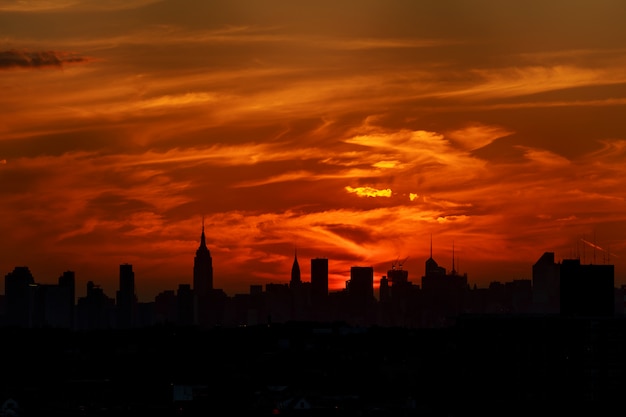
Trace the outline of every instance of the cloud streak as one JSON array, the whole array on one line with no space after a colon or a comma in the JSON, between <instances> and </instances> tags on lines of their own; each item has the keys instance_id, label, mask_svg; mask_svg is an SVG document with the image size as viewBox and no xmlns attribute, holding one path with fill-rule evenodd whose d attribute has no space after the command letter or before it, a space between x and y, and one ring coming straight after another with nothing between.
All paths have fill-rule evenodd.
<instances>
[{"instance_id":1,"label":"cloud streak","mask_svg":"<svg viewBox=\"0 0 626 417\"><path fill-rule=\"evenodd\" d=\"M76 64L89 62L87 58L78 55L60 51L29 51L13 49L11 50L0 51L0 70L5 69L23 68L26 69L36 69L50 67L55 67L60 68L67 64Z\"/></svg>"},{"instance_id":2,"label":"cloud streak","mask_svg":"<svg viewBox=\"0 0 626 417\"><path fill-rule=\"evenodd\" d=\"M42 0L34 1L12 0L3 0L0 4L0 12L49 12L72 11L103 11L124 10L137 8L161 1L162 0L142 0L120 1L116 0L103 2L92 0Z\"/></svg>"}]
</instances>

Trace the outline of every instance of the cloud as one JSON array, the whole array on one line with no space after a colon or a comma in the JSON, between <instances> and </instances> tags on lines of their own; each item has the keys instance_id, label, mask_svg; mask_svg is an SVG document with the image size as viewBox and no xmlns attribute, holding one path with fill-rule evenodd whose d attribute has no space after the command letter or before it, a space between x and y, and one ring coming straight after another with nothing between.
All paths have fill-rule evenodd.
<instances>
[{"instance_id":1,"label":"cloud","mask_svg":"<svg viewBox=\"0 0 626 417\"><path fill-rule=\"evenodd\" d=\"M5 0L0 3L0 12L45 12L68 11L104 11L125 10L137 8L154 3L162 1L163 0L110 0L106 1L92 0L39 0L35 1L13 0Z\"/></svg>"},{"instance_id":2,"label":"cloud","mask_svg":"<svg viewBox=\"0 0 626 417\"><path fill-rule=\"evenodd\" d=\"M61 67L65 64L85 63L87 59L78 55L60 51L31 51L11 49L13 50L0 51L0 69L24 68L28 68Z\"/></svg>"},{"instance_id":3,"label":"cloud","mask_svg":"<svg viewBox=\"0 0 626 417\"><path fill-rule=\"evenodd\" d=\"M446 133L446 137L450 138L454 142L458 143L463 147L469 150L476 150L489 144L500 138L513 134L514 132L505 128L497 126L491 126L480 124L474 124L463 128Z\"/></svg>"},{"instance_id":4,"label":"cloud","mask_svg":"<svg viewBox=\"0 0 626 417\"><path fill-rule=\"evenodd\" d=\"M354 193L360 197L391 197L392 193L392 189L378 189L371 187L356 187L354 188L350 186L346 186L345 189L350 193Z\"/></svg>"},{"instance_id":5,"label":"cloud","mask_svg":"<svg viewBox=\"0 0 626 417\"><path fill-rule=\"evenodd\" d=\"M457 89L439 93L439 97L459 97L464 96L473 100L489 98L503 98L529 95L564 89L591 86L598 86L626 83L626 71L619 65L599 69L595 68L588 68L571 65L555 65L553 66L527 66L503 68L477 69L471 71L477 78L476 82L466 88Z\"/></svg>"},{"instance_id":6,"label":"cloud","mask_svg":"<svg viewBox=\"0 0 626 417\"><path fill-rule=\"evenodd\" d=\"M516 147L524 150L524 154L527 159L540 166L554 168L562 168L566 167L570 165L570 161L568 159L561 156L555 153L546 150L529 148L529 147L518 146Z\"/></svg>"}]
</instances>

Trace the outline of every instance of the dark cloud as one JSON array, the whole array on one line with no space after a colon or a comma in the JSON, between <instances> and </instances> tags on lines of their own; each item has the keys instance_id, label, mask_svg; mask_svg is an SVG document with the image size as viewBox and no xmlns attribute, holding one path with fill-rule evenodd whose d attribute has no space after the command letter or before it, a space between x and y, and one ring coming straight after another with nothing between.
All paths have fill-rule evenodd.
<instances>
[{"instance_id":1,"label":"dark cloud","mask_svg":"<svg viewBox=\"0 0 626 417\"><path fill-rule=\"evenodd\" d=\"M65 64L72 63L82 63L86 61L86 58L77 55L59 51L28 51L11 49L13 50L0 51L0 69L23 68L61 67Z\"/></svg>"}]
</instances>

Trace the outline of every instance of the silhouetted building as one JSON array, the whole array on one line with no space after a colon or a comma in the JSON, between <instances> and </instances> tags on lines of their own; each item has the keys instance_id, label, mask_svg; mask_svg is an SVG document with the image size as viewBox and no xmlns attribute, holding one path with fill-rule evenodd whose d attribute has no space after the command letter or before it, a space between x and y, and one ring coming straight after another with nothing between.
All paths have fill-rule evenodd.
<instances>
[{"instance_id":1,"label":"silhouetted building","mask_svg":"<svg viewBox=\"0 0 626 417\"><path fill-rule=\"evenodd\" d=\"M521 279L515 280L506 283L507 294L510 296L510 308L512 313L521 314L530 313L532 310L532 299L533 295L532 290L532 284L531 280L526 280Z\"/></svg>"},{"instance_id":2,"label":"silhouetted building","mask_svg":"<svg viewBox=\"0 0 626 417\"><path fill-rule=\"evenodd\" d=\"M387 279L390 287L388 291L389 305L385 307L385 322L391 325L412 326L419 322L421 303L419 290L419 286L410 282L408 278L408 270L402 269L402 263L394 262L391 268L387 272ZM381 287L381 298L383 296Z\"/></svg>"},{"instance_id":3,"label":"silhouetted building","mask_svg":"<svg viewBox=\"0 0 626 417\"><path fill-rule=\"evenodd\" d=\"M178 305L176 293L174 290L167 290L158 294L155 298L154 304L155 321L158 323L167 323L176 324L178 315Z\"/></svg>"},{"instance_id":4,"label":"silhouetted building","mask_svg":"<svg viewBox=\"0 0 626 417\"><path fill-rule=\"evenodd\" d=\"M366 305L370 305L375 301L374 296L373 278L374 274L373 267L353 266L350 271L350 279L348 283L348 293L351 299L359 304Z\"/></svg>"},{"instance_id":5,"label":"silhouetted building","mask_svg":"<svg viewBox=\"0 0 626 417\"><path fill-rule=\"evenodd\" d=\"M294 252L294 260L292 265L290 281L289 285L291 293L291 319L296 320L302 320L306 318L306 314L310 303L310 285L305 286L301 279L301 273L297 257L297 252Z\"/></svg>"},{"instance_id":6,"label":"silhouetted building","mask_svg":"<svg viewBox=\"0 0 626 417\"><path fill-rule=\"evenodd\" d=\"M119 290L117 293L116 301L117 319L117 328L129 328L134 326L136 302L134 274L131 264L122 264L119 268Z\"/></svg>"},{"instance_id":7,"label":"silhouetted building","mask_svg":"<svg viewBox=\"0 0 626 417\"><path fill-rule=\"evenodd\" d=\"M58 282L60 287L66 288L69 292L69 295L71 307L70 316L70 320L73 326L75 315L76 296L75 291L75 275L74 271L65 271L59 278Z\"/></svg>"},{"instance_id":8,"label":"silhouetted building","mask_svg":"<svg viewBox=\"0 0 626 417\"><path fill-rule=\"evenodd\" d=\"M532 286L533 308L535 312L546 314L558 314L560 311L560 279L559 275L560 269L560 265L555 262L555 257L554 252L545 252L532 267Z\"/></svg>"},{"instance_id":9,"label":"silhouetted building","mask_svg":"<svg viewBox=\"0 0 626 417\"><path fill-rule=\"evenodd\" d=\"M388 278L386 276L382 276L379 283L379 302L382 303L388 303L391 301L390 290L388 282Z\"/></svg>"},{"instance_id":10,"label":"silhouetted building","mask_svg":"<svg viewBox=\"0 0 626 417\"><path fill-rule=\"evenodd\" d=\"M288 284L267 283L266 286L267 318L267 323L279 323L287 321L291 318L291 303L292 298L290 289Z\"/></svg>"},{"instance_id":11,"label":"silhouetted building","mask_svg":"<svg viewBox=\"0 0 626 417\"><path fill-rule=\"evenodd\" d=\"M36 295L36 305L34 310L36 313L36 317L33 322L33 326L40 327L44 327L65 328L70 329L74 328L75 292L75 280L73 271L65 271L59 278L58 285L54 285L38 284L35 289Z\"/></svg>"},{"instance_id":12,"label":"silhouetted building","mask_svg":"<svg viewBox=\"0 0 626 417\"><path fill-rule=\"evenodd\" d=\"M290 288L295 288L301 285L301 273L297 257L297 252L295 252L294 255L294 260L292 265L290 283Z\"/></svg>"},{"instance_id":13,"label":"silhouetted building","mask_svg":"<svg viewBox=\"0 0 626 417\"><path fill-rule=\"evenodd\" d=\"M5 276L5 292L6 314L6 324L11 326L26 327L31 327L33 300L33 291L35 284L34 279L28 267L24 266L19 266Z\"/></svg>"},{"instance_id":14,"label":"silhouetted building","mask_svg":"<svg viewBox=\"0 0 626 417\"><path fill-rule=\"evenodd\" d=\"M437 285L436 278L445 276L446 272L445 268L439 266L433 258L432 253L432 239L431 241L430 250L430 254L429 258L425 261L425 273L422 279L422 288L429 288L430 284ZM426 281L423 279L426 278Z\"/></svg>"},{"instance_id":15,"label":"silhouetted building","mask_svg":"<svg viewBox=\"0 0 626 417\"><path fill-rule=\"evenodd\" d=\"M78 299L76 306L76 314L77 328L81 330L87 330L110 329L115 327L115 300L107 296L100 287L94 284L93 281L88 281L86 286L87 290L86 296Z\"/></svg>"},{"instance_id":16,"label":"silhouetted building","mask_svg":"<svg viewBox=\"0 0 626 417\"><path fill-rule=\"evenodd\" d=\"M581 265L579 259L565 259L560 266L560 305L561 315L566 316L610 317L614 315L615 310L614 289L614 265Z\"/></svg>"},{"instance_id":17,"label":"silhouetted building","mask_svg":"<svg viewBox=\"0 0 626 417\"><path fill-rule=\"evenodd\" d=\"M452 272L448 275L445 268L439 266L432 256L432 241L430 256L425 263L425 273L422 279L423 306L422 311L422 324L426 327L439 327L452 324L456 317L465 311L468 293L467 274L459 275L453 267Z\"/></svg>"},{"instance_id":18,"label":"silhouetted building","mask_svg":"<svg viewBox=\"0 0 626 417\"><path fill-rule=\"evenodd\" d=\"M133 327L141 328L150 327L157 323L156 321L155 308L155 302L137 302L135 305L134 319L134 323Z\"/></svg>"},{"instance_id":19,"label":"silhouetted building","mask_svg":"<svg viewBox=\"0 0 626 417\"><path fill-rule=\"evenodd\" d=\"M189 326L197 324L195 319L196 315L196 307L195 303L196 297L194 297L194 292L189 284L180 284L177 293L177 311L178 325L185 326Z\"/></svg>"},{"instance_id":20,"label":"silhouetted building","mask_svg":"<svg viewBox=\"0 0 626 417\"><path fill-rule=\"evenodd\" d=\"M206 245L206 241L204 227L204 223L202 224L201 240L194 259L193 288L195 294L200 297L208 295L213 288L213 271L212 258L209 250Z\"/></svg>"},{"instance_id":21,"label":"silhouetted building","mask_svg":"<svg viewBox=\"0 0 626 417\"><path fill-rule=\"evenodd\" d=\"M317 321L327 321L332 318L328 309L329 277L329 263L327 258L314 258L310 260L311 280L311 318Z\"/></svg>"},{"instance_id":22,"label":"silhouetted building","mask_svg":"<svg viewBox=\"0 0 626 417\"><path fill-rule=\"evenodd\" d=\"M216 294L213 287L213 271L212 258L209 250L206 245L206 239L203 221L201 236L201 240L194 259L193 278L193 293L195 300L194 315L195 313L194 323L206 327L212 326L216 324L217 317L222 313L218 311L219 307L216 302Z\"/></svg>"},{"instance_id":23,"label":"silhouetted building","mask_svg":"<svg viewBox=\"0 0 626 417\"><path fill-rule=\"evenodd\" d=\"M376 300L374 296L374 272L373 267L353 266L350 271L350 280L346 282L347 288L347 307L348 321L358 325L369 325L373 323L375 317L374 310Z\"/></svg>"}]
</instances>

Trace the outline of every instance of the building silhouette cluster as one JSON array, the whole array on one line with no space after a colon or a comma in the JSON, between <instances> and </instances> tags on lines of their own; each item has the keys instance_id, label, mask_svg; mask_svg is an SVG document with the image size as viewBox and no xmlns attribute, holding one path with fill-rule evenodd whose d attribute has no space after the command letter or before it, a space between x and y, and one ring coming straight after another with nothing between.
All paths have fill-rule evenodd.
<instances>
[{"instance_id":1,"label":"building silhouette cluster","mask_svg":"<svg viewBox=\"0 0 626 417\"><path fill-rule=\"evenodd\" d=\"M5 276L5 295L1 297L3 377L0 383L0 415L136 416L269 415L314 416L510 416L578 414L607 415L620 407L626 384L626 317L623 313L624 287L614 288L614 266L586 264L579 259L555 260L554 252L543 253L532 267L532 279L492 283L486 288L476 288L453 266L449 272L433 259L432 248L421 275L415 281L399 260L379 280L376 295L374 269L369 266L353 266L343 291L328 291L329 259L310 259L311 282L302 281L301 261L295 251L289 282L252 285L249 293L230 296L214 286L212 260L203 229L194 261L193 281L159 293L152 302L137 302L133 265L119 265L119 288L113 299L91 280L84 297L75 300L75 277L72 271L62 273L57 284L37 284L28 267L19 266Z\"/></svg>"},{"instance_id":2,"label":"building silhouette cluster","mask_svg":"<svg viewBox=\"0 0 626 417\"><path fill-rule=\"evenodd\" d=\"M19 266L5 276L5 294L0 299L0 309L3 325L29 328L48 327L80 330L137 328L165 324L206 327L224 326L228 327L249 326L290 322L344 322L351 325L420 328L435 328L453 325L460 316L483 314L544 314L568 316L610 317L624 313L624 287L614 287L614 265L583 264L579 259L566 259L557 263L553 252L545 252L532 267L532 278L492 283L485 289L469 285L467 275L455 271L453 250L452 268L449 272L435 261L431 250L418 284L413 282L402 262L394 261L386 274L380 278L376 295L374 269L370 266L352 266L344 290L328 291L329 261L326 257L310 259L310 282L303 282L298 255L295 251L289 282L250 286L250 293L229 296L221 289L215 288L212 258L207 244L203 225L199 245L194 258L192 285L181 283L176 290L164 290L150 302L138 302L135 290L135 277L132 264L119 265L119 288L114 299L108 296L92 281L87 282L86 295L76 300L74 271L66 271L60 276L56 285L36 283L28 267Z\"/></svg>"}]
</instances>

